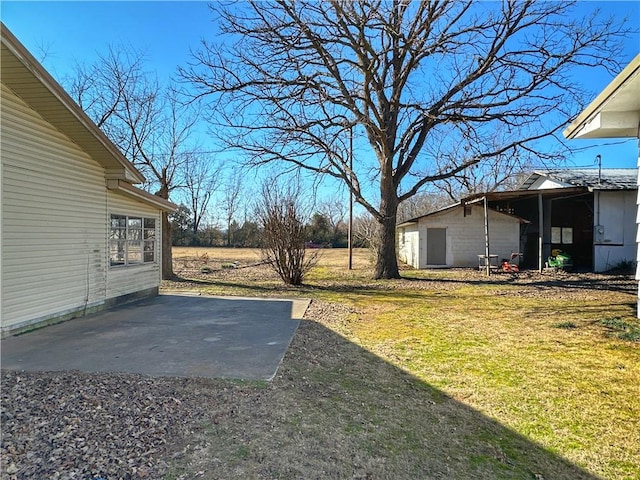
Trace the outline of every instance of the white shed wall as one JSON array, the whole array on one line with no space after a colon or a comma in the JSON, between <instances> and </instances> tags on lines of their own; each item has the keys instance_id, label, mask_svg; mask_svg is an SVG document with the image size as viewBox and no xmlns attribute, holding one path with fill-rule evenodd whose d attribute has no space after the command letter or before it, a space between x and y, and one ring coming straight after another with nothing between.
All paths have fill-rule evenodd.
<instances>
[{"instance_id":1,"label":"white shed wall","mask_svg":"<svg viewBox=\"0 0 640 480\"><path fill-rule=\"evenodd\" d=\"M0 317L3 329L76 310L103 302L105 293L106 227L106 189L104 181L104 169L11 92L6 86L2 85L1 119L2 133L0 142L2 170L2 300Z\"/></svg>"},{"instance_id":2,"label":"white shed wall","mask_svg":"<svg viewBox=\"0 0 640 480\"><path fill-rule=\"evenodd\" d=\"M636 254L636 232L637 228L636 219L636 208L637 191L596 191L594 201L594 206L596 213L595 221L597 226L594 235L594 271L599 272L607 271L623 261L634 261Z\"/></svg>"},{"instance_id":3,"label":"white shed wall","mask_svg":"<svg viewBox=\"0 0 640 480\"><path fill-rule=\"evenodd\" d=\"M456 267L478 267L478 255L484 255L485 249L484 212L482 207L472 206L470 215L464 216L464 211L462 207L450 210L438 215L429 216L420 220L420 235L426 237L426 228L447 228L446 249L447 266ZM489 211L490 254L497 254L499 262L502 258L510 258L510 253L519 251L519 242L520 224L518 219L504 215L494 211ZM421 255L426 268L426 255Z\"/></svg>"},{"instance_id":4,"label":"white shed wall","mask_svg":"<svg viewBox=\"0 0 640 480\"><path fill-rule=\"evenodd\" d=\"M421 218L416 225L408 225L399 229L398 238L398 253L400 260L416 268L426 268L435 266L427 264L427 229L432 228L446 228L446 266L453 267L478 267L478 255L483 255L485 250L484 211L482 207L472 206L470 215L464 216L464 207L455 208ZM520 247L520 224L519 219L489 210L490 253L498 255L498 260L509 259L512 252L518 252Z\"/></svg>"},{"instance_id":5,"label":"white shed wall","mask_svg":"<svg viewBox=\"0 0 640 480\"><path fill-rule=\"evenodd\" d=\"M149 289L158 287L161 280L161 219L160 211L152 207L140 203L131 198L113 191L108 191L108 219L112 214L138 216L156 219L156 249L155 254L156 262L152 263L129 266L122 266L110 267L107 260L107 281L106 298L109 299Z\"/></svg>"}]
</instances>

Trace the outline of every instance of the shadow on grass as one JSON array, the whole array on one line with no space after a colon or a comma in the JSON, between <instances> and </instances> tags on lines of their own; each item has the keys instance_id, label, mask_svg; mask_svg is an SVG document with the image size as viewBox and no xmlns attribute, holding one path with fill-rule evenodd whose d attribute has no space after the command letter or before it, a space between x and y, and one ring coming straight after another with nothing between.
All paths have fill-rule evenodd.
<instances>
[{"instance_id":1,"label":"shadow on grass","mask_svg":"<svg viewBox=\"0 0 640 480\"><path fill-rule=\"evenodd\" d=\"M597 277L589 277L588 275L581 279L556 277L545 277L539 274L539 279L520 281L518 274L506 273L499 273L488 277L480 279L468 278L441 278L435 279L410 277L404 276L402 280L419 283L440 282L447 284L474 285L520 285L538 288L566 288L617 292L633 294L637 293L637 283L630 281L633 277L629 275L621 275L613 274L609 275L603 274Z\"/></svg>"},{"instance_id":2,"label":"shadow on grass","mask_svg":"<svg viewBox=\"0 0 640 480\"><path fill-rule=\"evenodd\" d=\"M276 378L270 384L257 387L247 396L247 385L227 404L213 406L213 421L202 434L208 448L175 467L178 472L203 472L203 478L372 479L594 479L598 478L528 439L369 352L316 321L302 321Z\"/></svg>"}]
</instances>

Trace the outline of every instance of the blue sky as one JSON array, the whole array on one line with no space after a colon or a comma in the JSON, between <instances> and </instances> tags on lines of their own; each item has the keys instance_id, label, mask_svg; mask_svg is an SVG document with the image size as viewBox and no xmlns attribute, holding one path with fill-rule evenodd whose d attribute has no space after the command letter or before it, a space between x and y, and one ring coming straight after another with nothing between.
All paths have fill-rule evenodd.
<instances>
[{"instance_id":1,"label":"blue sky","mask_svg":"<svg viewBox=\"0 0 640 480\"><path fill-rule=\"evenodd\" d=\"M74 63L78 61L89 63L95 58L96 52L105 52L110 44L129 44L147 54L149 68L155 69L160 80L167 79L175 73L177 66L188 61L190 48L196 50L202 38L214 39L217 32L215 20L206 2L156 2L152 1L138 2L125 1L111 2L57 1L53 2L7 1L2 0L0 13L3 22L58 80L71 73ZM635 167L637 160L637 140L629 140L613 146L603 146L601 141L578 141L580 146L597 145L577 155L573 160L573 164L579 166L592 166L597 154L602 156L604 167ZM581 2L578 12L587 12L595 8L601 8L603 12L620 18L628 16L636 29L640 29L640 2L593 2ZM585 86L596 95L613 77L605 72L598 72L584 77ZM621 63L626 65L640 50L640 36L637 34L626 42L624 51L611 53L618 56Z\"/></svg>"}]
</instances>

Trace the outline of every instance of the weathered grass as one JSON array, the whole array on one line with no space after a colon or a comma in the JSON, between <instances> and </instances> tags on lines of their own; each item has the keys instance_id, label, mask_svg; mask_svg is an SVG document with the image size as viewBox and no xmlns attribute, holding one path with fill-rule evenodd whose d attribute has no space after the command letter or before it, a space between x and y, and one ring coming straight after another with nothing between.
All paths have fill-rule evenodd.
<instances>
[{"instance_id":1,"label":"weathered grass","mask_svg":"<svg viewBox=\"0 0 640 480\"><path fill-rule=\"evenodd\" d=\"M356 251L356 269L346 270L346 251L325 251L318 267L309 274L306 286L285 289L273 278L236 277L197 285L203 292L219 294L300 296L347 305L356 312L344 323L327 325L347 340L420 380L432 393L432 399L445 394L596 476L614 479L640 478L640 345L634 335L638 326L634 310L635 294L605 285L576 285L573 291L554 279L536 278L528 284L508 281L484 281L482 277L458 271L405 272L410 281L370 281L367 252ZM509 462L527 463L527 455L510 437L496 438L493 431L485 431L500 455L471 448L477 437L450 447L449 456L465 456L481 472L504 472L504 478L517 478ZM376 426L357 422L344 424L340 434L373 441L362 448L373 456L380 455L380 449L391 449L402 437L401 447L410 452L424 447L410 439L421 438L409 423L384 443L372 434ZM363 386L337 368L333 371L316 370L313 381L318 385L340 385L353 396L363 397ZM236 260L240 250L220 261ZM362 409L375 409L374 404L363 402ZM528 471L535 472L539 465L532 463ZM211 259L224 254L212 251ZM472 415L463 421L474 422ZM301 417L294 421L309 421Z\"/></svg>"}]
</instances>

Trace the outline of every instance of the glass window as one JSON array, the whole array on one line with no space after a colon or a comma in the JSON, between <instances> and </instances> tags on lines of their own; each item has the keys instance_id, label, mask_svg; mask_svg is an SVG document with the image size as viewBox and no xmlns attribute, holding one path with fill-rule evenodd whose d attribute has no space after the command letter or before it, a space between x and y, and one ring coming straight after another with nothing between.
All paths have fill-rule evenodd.
<instances>
[{"instance_id":1,"label":"glass window","mask_svg":"<svg viewBox=\"0 0 640 480\"><path fill-rule=\"evenodd\" d=\"M562 230L562 243L565 244L572 244L573 242L573 229L570 227L563 227Z\"/></svg>"},{"instance_id":2,"label":"glass window","mask_svg":"<svg viewBox=\"0 0 640 480\"><path fill-rule=\"evenodd\" d=\"M156 218L131 217L120 215L111 215L109 237L109 257L111 266L123 266L134 265L144 263L152 263L156 261L156 243L157 233L155 229L156 225Z\"/></svg>"},{"instance_id":3,"label":"glass window","mask_svg":"<svg viewBox=\"0 0 640 480\"><path fill-rule=\"evenodd\" d=\"M573 227L551 227L551 244L573 244Z\"/></svg>"}]
</instances>

